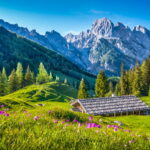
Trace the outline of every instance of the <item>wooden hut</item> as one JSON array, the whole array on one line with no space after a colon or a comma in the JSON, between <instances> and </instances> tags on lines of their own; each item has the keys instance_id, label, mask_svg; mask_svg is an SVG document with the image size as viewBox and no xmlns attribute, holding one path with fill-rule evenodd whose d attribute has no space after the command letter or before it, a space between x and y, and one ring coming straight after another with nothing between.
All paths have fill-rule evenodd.
<instances>
[{"instance_id":1,"label":"wooden hut","mask_svg":"<svg viewBox=\"0 0 150 150\"><path fill-rule=\"evenodd\" d=\"M72 107L73 106L72 110L94 115L112 116L136 114L139 115L146 115L150 114L150 107L145 104L145 103L135 96L116 96L114 97L110 97L87 99L81 99L73 100L71 103Z\"/></svg>"}]
</instances>

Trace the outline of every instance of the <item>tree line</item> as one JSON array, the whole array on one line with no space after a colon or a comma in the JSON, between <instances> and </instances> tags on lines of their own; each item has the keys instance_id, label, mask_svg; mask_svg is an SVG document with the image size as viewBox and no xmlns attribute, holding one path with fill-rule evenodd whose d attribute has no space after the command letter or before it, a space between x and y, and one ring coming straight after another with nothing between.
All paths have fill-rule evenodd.
<instances>
[{"instance_id":1,"label":"tree line","mask_svg":"<svg viewBox=\"0 0 150 150\"><path fill-rule=\"evenodd\" d=\"M112 95L113 93L117 96L127 95L144 96L150 96L150 56L149 58L145 60L142 64L138 64L138 62L135 67L127 71L124 70L124 66L122 63L121 70L121 75L120 79L117 84L114 85L111 81L109 82L108 83L108 79L105 74L104 71L100 71L97 77L95 85L95 93L94 97L108 97ZM78 93L78 98L80 99L87 98L91 97L88 94L85 81L82 79L79 86Z\"/></svg>"},{"instance_id":2,"label":"tree line","mask_svg":"<svg viewBox=\"0 0 150 150\"><path fill-rule=\"evenodd\" d=\"M0 73L0 96L4 96L5 95L13 92L22 88L26 86L31 85L37 83L35 84L40 84L48 82L53 80L54 78L53 74L50 71L49 75L48 73L43 64L44 63L40 63L38 70L38 74L35 76L34 72L32 72L29 66L27 68L25 72L24 71L21 63L18 63L17 66L17 68L12 70L9 76L8 74L8 77L5 69L4 67ZM56 81L59 81L59 77L57 75L55 78ZM66 80L65 78L64 83L67 83L67 79Z\"/></svg>"}]
</instances>

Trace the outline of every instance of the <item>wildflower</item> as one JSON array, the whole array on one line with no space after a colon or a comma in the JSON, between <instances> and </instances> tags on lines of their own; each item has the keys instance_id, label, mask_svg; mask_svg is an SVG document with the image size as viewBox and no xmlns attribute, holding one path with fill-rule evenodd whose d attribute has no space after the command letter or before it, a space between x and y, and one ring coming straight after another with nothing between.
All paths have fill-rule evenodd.
<instances>
[{"instance_id":1,"label":"wildflower","mask_svg":"<svg viewBox=\"0 0 150 150\"><path fill-rule=\"evenodd\" d=\"M73 122L78 122L78 120L73 120Z\"/></svg>"},{"instance_id":2,"label":"wildflower","mask_svg":"<svg viewBox=\"0 0 150 150\"><path fill-rule=\"evenodd\" d=\"M6 113L3 115L8 117L9 115L10 114Z\"/></svg>"},{"instance_id":3,"label":"wildflower","mask_svg":"<svg viewBox=\"0 0 150 150\"><path fill-rule=\"evenodd\" d=\"M53 120L54 123L58 123L58 120Z\"/></svg>"},{"instance_id":4,"label":"wildflower","mask_svg":"<svg viewBox=\"0 0 150 150\"><path fill-rule=\"evenodd\" d=\"M35 121L40 119L40 117L39 116L35 116L34 119Z\"/></svg>"},{"instance_id":5,"label":"wildflower","mask_svg":"<svg viewBox=\"0 0 150 150\"><path fill-rule=\"evenodd\" d=\"M113 125L108 125L107 128L111 128L112 126Z\"/></svg>"},{"instance_id":6,"label":"wildflower","mask_svg":"<svg viewBox=\"0 0 150 150\"><path fill-rule=\"evenodd\" d=\"M52 112L52 110L49 110L48 113L51 114Z\"/></svg>"},{"instance_id":7,"label":"wildflower","mask_svg":"<svg viewBox=\"0 0 150 150\"><path fill-rule=\"evenodd\" d=\"M0 115L4 115L5 113L5 111L0 111Z\"/></svg>"},{"instance_id":8,"label":"wildflower","mask_svg":"<svg viewBox=\"0 0 150 150\"><path fill-rule=\"evenodd\" d=\"M88 118L89 121L92 121L93 119L92 115L91 117L90 115Z\"/></svg>"},{"instance_id":9,"label":"wildflower","mask_svg":"<svg viewBox=\"0 0 150 150\"><path fill-rule=\"evenodd\" d=\"M62 121L62 125L63 124L66 122Z\"/></svg>"},{"instance_id":10,"label":"wildflower","mask_svg":"<svg viewBox=\"0 0 150 150\"><path fill-rule=\"evenodd\" d=\"M134 140L130 140L129 143L130 144L136 142Z\"/></svg>"},{"instance_id":11,"label":"wildflower","mask_svg":"<svg viewBox=\"0 0 150 150\"><path fill-rule=\"evenodd\" d=\"M0 105L1 108L6 106L2 104L3 105Z\"/></svg>"},{"instance_id":12,"label":"wildflower","mask_svg":"<svg viewBox=\"0 0 150 150\"><path fill-rule=\"evenodd\" d=\"M101 126L95 123L88 123L86 126L86 128L91 128L95 127L100 128Z\"/></svg>"},{"instance_id":13,"label":"wildflower","mask_svg":"<svg viewBox=\"0 0 150 150\"><path fill-rule=\"evenodd\" d=\"M116 128L114 128L115 133L118 129Z\"/></svg>"}]
</instances>

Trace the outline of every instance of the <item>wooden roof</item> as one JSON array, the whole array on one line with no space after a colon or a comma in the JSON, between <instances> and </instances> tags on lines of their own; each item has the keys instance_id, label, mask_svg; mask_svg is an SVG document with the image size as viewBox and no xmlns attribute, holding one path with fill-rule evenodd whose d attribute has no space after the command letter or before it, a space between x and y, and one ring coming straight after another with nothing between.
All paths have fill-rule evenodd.
<instances>
[{"instance_id":1,"label":"wooden roof","mask_svg":"<svg viewBox=\"0 0 150 150\"><path fill-rule=\"evenodd\" d=\"M148 106L138 98L135 96L118 96L116 97L99 98L87 99L79 99L72 101L71 105L74 106L78 103L83 109L86 113L96 115L100 115L116 113L136 111L150 111L150 107Z\"/></svg>"}]
</instances>

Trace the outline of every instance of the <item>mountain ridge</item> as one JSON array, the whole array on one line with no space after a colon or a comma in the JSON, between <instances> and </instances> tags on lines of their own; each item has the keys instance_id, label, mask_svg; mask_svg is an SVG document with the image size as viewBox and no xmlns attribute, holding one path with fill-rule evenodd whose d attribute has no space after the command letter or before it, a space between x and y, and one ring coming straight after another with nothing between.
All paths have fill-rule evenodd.
<instances>
[{"instance_id":1,"label":"mountain ridge","mask_svg":"<svg viewBox=\"0 0 150 150\"><path fill-rule=\"evenodd\" d=\"M124 24L119 22L115 24L110 20L106 18L101 18L103 19L98 19L93 23L91 28L86 31L82 31L79 35L68 34L64 37L59 33L53 30L51 32L47 31L45 35L41 35L34 30L29 31L27 28L20 27L16 24L12 25L0 19L0 25L11 31L16 33L26 38L36 42L41 45L49 49L51 49L62 55L77 65L81 68L86 70L89 72L96 74L102 69L109 73L107 75L119 75L120 71L120 67L121 63L124 63L125 69L129 69L133 67L137 61L142 62L150 53L150 31L146 28L139 25L134 27L133 30ZM120 56L120 58L117 57Z\"/></svg>"}]
</instances>

